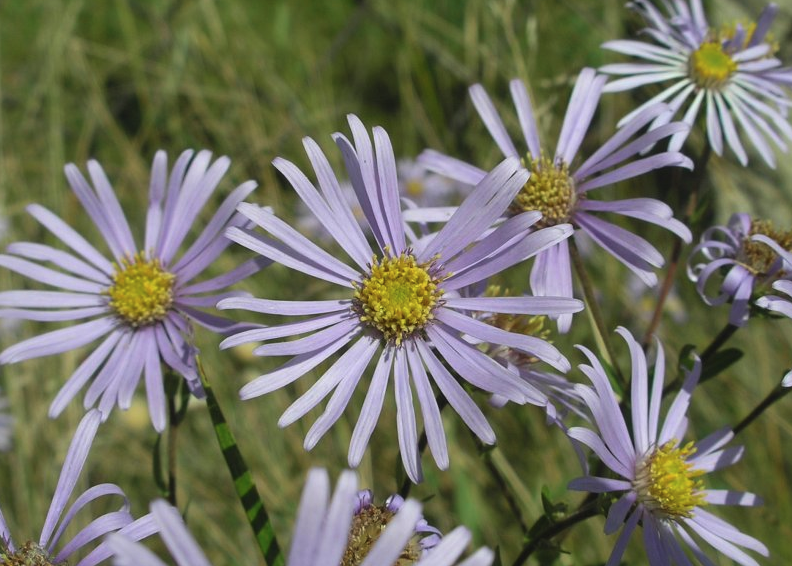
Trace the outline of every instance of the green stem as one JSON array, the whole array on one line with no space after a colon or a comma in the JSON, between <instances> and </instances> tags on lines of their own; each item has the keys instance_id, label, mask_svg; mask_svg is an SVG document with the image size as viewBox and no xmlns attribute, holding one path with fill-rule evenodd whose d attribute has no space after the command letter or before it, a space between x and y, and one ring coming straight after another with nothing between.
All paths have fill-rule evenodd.
<instances>
[{"instance_id":1,"label":"green stem","mask_svg":"<svg viewBox=\"0 0 792 566\"><path fill-rule=\"evenodd\" d=\"M604 319L594 292L594 288L586 270L585 265L573 238L568 239L569 244L570 256L583 291L586 305L589 310L594 323L594 329L605 349L605 352L601 352L614 371L618 386L620 391L625 391L626 383L616 363L616 360L610 339L610 334L604 322Z\"/></svg>"},{"instance_id":2,"label":"green stem","mask_svg":"<svg viewBox=\"0 0 792 566\"><path fill-rule=\"evenodd\" d=\"M484 461L486 467L498 486L499 492L505 499L514 517L518 522L524 537L528 535L529 529L526 524L516 498L507 481L493 460L492 453L497 447L484 445L471 430L480 454Z\"/></svg>"},{"instance_id":3,"label":"green stem","mask_svg":"<svg viewBox=\"0 0 792 566\"><path fill-rule=\"evenodd\" d=\"M731 337L740 327L727 323L724 327L713 339L701 354L700 358L703 370L707 363ZM664 397L673 391L677 390L681 384L682 380L680 376L678 376L663 388L663 394ZM718 374L712 374L703 377L700 381L700 384L706 382Z\"/></svg>"},{"instance_id":4,"label":"green stem","mask_svg":"<svg viewBox=\"0 0 792 566\"><path fill-rule=\"evenodd\" d=\"M512 566L522 566L534 552L540 549L543 544L575 525L589 518L599 514L597 499L587 499L581 507L574 513L566 517L562 520L549 525L530 540L523 548L521 552L514 562Z\"/></svg>"},{"instance_id":5,"label":"green stem","mask_svg":"<svg viewBox=\"0 0 792 566\"><path fill-rule=\"evenodd\" d=\"M675 238L666 274L662 284L652 318L644 336L642 344L646 350L659 324L664 306L674 282L680 259L683 243L680 238ZM711 155L711 148L709 143L705 143L702 153L695 164L692 182L682 222L689 225L698 204L698 198L703 182L705 169Z\"/></svg>"},{"instance_id":6,"label":"green stem","mask_svg":"<svg viewBox=\"0 0 792 566\"><path fill-rule=\"evenodd\" d=\"M743 430L761 415L765 410L792 391L792 388L782 386L780 382L767 396L764 400L757 405L752 411L735 426L733 430L735 435L739 434Z\"/></svg>"},{"instance_id":7,"label":"green stem","mask_svg":"<svg viewBox=\"0 0 792 566\"><path fill-rule=\"evenodd\" d=\"M196 358L202 384L206 393L207 406L213 423L216 436L225 461L231 475L236 493L245 511L246 516L253 531L266 564L272 566L283 566L285 562L282 552L277 542L271 521L253 480L250 472L215 396L199 358Z\"/></svg>"}]
</instances>

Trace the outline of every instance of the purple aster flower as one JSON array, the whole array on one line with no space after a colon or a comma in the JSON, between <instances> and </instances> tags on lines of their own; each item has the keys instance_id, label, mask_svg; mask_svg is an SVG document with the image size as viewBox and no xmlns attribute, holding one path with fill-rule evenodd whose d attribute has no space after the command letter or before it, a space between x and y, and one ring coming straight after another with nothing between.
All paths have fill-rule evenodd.
<instances>
[{"instance_id":1,"label":"purple aster flower","mask_svg":"<svg viewBox=\"0 0 792 566\"><path fill-rule=\"evenodd\" d=\"M76 498L67 511L66 507L75 487L101 420L100 412L94 409L88 412L81 421L70 444L62 469L38 542L30 540L19 545L14 542L3 514L0 509L0 563L5 564L65 565L68 559L110 532L119 532L133 540L138 540L157 532L156 526L148 515L135 521L129 511L129 502L123 491L115 484L101 484L91 487ZM77 514L89 503L108 496L120 496L124 503L119 510L106 513L95 519L64 544L60 545L66 531ZM109 557L111 552L105 543L100 543L83 558L75 562L73 566L92 566Z\"/></svg>"},{"instance_id":2,"label":"purple aster flower","mask_svg":"<svg viewBox=\"0 0 792 566\"><path fill-rule=\"evenodd\" d=\"M674 218L671 208L656 199L638 198L606 202L589 198L593 191L665 166L693 167L691 161L679 152L668 152L625 162L663 138L688 129L683 123L672 123L632 139L635 134L653 120L667 112L667 108L661 104L647 108L577 167L574 162L597 107L605 80L591 69L584 69L578 78L569 103L553 159L541 147L532 106L524 83L518 79L510 82L511 93L528 152L518 152L492 102L481 85L471 86L470 93L473 103L492 137L505 156L517 158L524 156L531 175L508 208L509 216L536 209L543 214L536 228L568 222L590 236L593 240L640 277L647 285L655 285L657 279L652 269L663 266L663 256L646 240L593 214L604 212L636 218L667 228L689 243L690 230ZM530 275L531 290L537 295L559 294L571 298L573 291L568 241L563 240L538 254ZM425 150L419 158L428 168L468 184L478 184L486 174L484 170L432 150ZM571 314L561 315L558 321L559 331L567 332L571 324Z\"/></svg>"},{"instance_id":3,"label":"purple aster flower","mask_svg":"<svg viewBox=\"0 0 792 566\"><path fill-rule=\"evenodd\" d=\"M63 352L81 347L103 337L102 341L74 372L50 406L49 415L54 418L93 377L84 399L86 409L97 403L106 418L115 405L127 409L139 381L144 375L151 419L155 429L162 432L166 419L161 361L186 378L193 392L201 394L192 342L193 322L214 331L226 333L241 329L232 322L199 309L214 306L219 299L240 293L216 293L268 264L262 257L249 261L231 272L200 282L194 281L230 243L222 236L226 227L245 225L247 220L234 212L237 205L256 187L251 180L239 186L225 199L197 239L179 255L179 250L203 206L207 203L229 166L229 159L223 156L210 165L211 153L203 150L194 156L190 149L181 154L168 177L166 152L158 151L153 161L144 244L138 248L123 212L102 167L95 161L87 162L93 188L73 163L64 168L72 189L110 248L112 260L106 259L96 248L49 210L37 204L28 206L28 212L71 250L67 251L38 243L20 242L7 246L8 255L0 255L0 266L63 290L57 291L19 290L0 292L0 317L45 321L92 320L27 339L0 352L0 363L5 364Z\"/></svg>"},{"instance_id":4,"label":"purple aster flower","mask_svg":"<svg viewBox=\"0 0 792 566\"><path fill-rule=\"evenodd\" d=\"M776 49L766 35L779 8L771 3L763 10L755 24L746 27L740 24L718 29L710 28L700 0L663 2L667 12L667 17L649 0L636 0L627 5L643 16L649 27L643 31L653 42L622 40L605 42L604 48L647 61L643 63L622 63L603 66L600 71L615 75L628 75L606 85L604 92L620 92L648 84L674 82L645 104L623 118L619 125L626 124L650 105L662 101L668 101L673 113L656 118L651 129L666 123L690 100L682 121L693 125L703 102L706 114L706 129L710 147L719 155L723 154L723 138L744 166L748 158L737 130L739 125L767 164L775 168L775 159L768 139L783 151L788 149L783 138L792 139L792 129L786 119L787 109L792 103L784 87L792 86L792 67L781 67L781 62L773 56ZM689 132L683 130L671 137L669 150L680 149Z\"/></svg>"},{"instance_id":5,"label":"purple aster flower","mask_svg":"<svg viewBox=\"0 0 792 566\"><path fill-rule=\"evenodd\" d=\"M617 331L629 345L632 364L630 427L626 422L604 369L591 351L578 345L591 364L578 366L595 387L580 385L579 391L586 401L599 432L576 426L569 430L570 437L590 447L604 465L618 475L617 479L587 475L572 481L568 488L587 492L622 494L610 507L605 526L606 535L622 528L607 566L619 565L630 536L641 521L644 544L650 565L690 564L685 547L705 566L712 564L696 540L702 540L739 564L757 566L757 562L739 548L747 548L767 557L769 551L763 544L703 508L707 505L730 505L753 506L761 502L754 494L718 489L705 489L700 477L738 462L744 451L742 446L723 448L733 437L733 432L726 427L697 442L683 443L688 421L686 414L692 394L700 376L701 364L697 358L661 424L660 416L665 364L662 346L659 342L651 391L648 378L647 361L641 347L627 330L620 327Z\"/></svg>"},{"instance_id":6,"label":"purple aster flower","mask_svg":"<svg viewBox=\"0 0 792 566\"><path fill-rule=\"evenodd\" d=\"M319 181L321 194L295 165L279 157L273 162L353 261L354 268L326 252L270 212L251 204L241 204L238 210L273 237L263 236L248 229L230 228L228 237L248 248L303 273L342 286L343 298L314 301L282 301L252 298L233 298L220 301L218 308L241 308L256 312L311 318L241 333L225 340L221 347L310 333L301 339L263 344L253 352L261 356L294 356L281 367L250 382L239 391L243 400L261 396L296 380L341 349L349 346L308 392L292 404L278 420L282 428L304 416L335 389L325 411L308 432L304 446L310 451L341 415L367 366L380 350L366 398L351 439L349 465L358 466L380 414L387 386L393 374L397 413L397 427L401 456L410 479L421 481L416 422L413 406L413 385L417 393L430 450L441 469L448 466L448 453L440 413L430 379L481 441L491 445L496 437L483 415L441 359L464 380L477 387L519 403L547 404L547 397L461 338L462 332L488 343L505 344L534 356L565 372L570 366L558 349L540 339L505 332L462 313L471 310L531 314L564 314L582 309L580 301L550 297L465 298L457 290L490 276L563 240L571 231L567 224L526 234L540 216L535 212L517 215L484 237L529 176L516 159L507 159L481 182L439 233L431 239L417 239L404 224L400 207L395 162L389 138L382 128L374 128L374 147L360 119L350 115L354 144L341 134L333 136L344 156L348 174L377 245L375 253L339 192L339 185L324 154L313 140L305 137L304 144Z\"/></svg>"},{"instance_id":7,"label":"purple aster flower","mask_svg":"<svg viewBox=\"0 0 792 566\"><path fill-rule=\"evenodd\" d=\"M400 192L404 197L419 207L430 207L446 205L450 203L454 197L460 197L467 191L466 187L447 177L427 170L425 166L416 160L403 158L397 161L397 174Z\"/></svg>"},{"instance_id":8,"label":"purple aster flower","mask_svg":"<svg viewBox=\"0 0 792 566\"><path fill-rule=\"evenodd\" d=\"M688 276L694 282L700 295L707 305L717 306L731 301L729 320L731 325L742 326L748 322L752 294L759 293L779 278L788 276L782 269L782 262L777 252L751 238L757 234L769 237L780 249L787 250L792 248L792 232L781 232L774 230L771 222L752 219L747 213L734 213L726 226L713 226L703 232L700 243L692 250L688 263ZM707 290L707 284L716 278L719 286L717 294L713 295Z\"/></svg>"},{"instance_id":9,"label":"purple aster flower","mask_svg":"<svg viewBox=\"0 0 792 566\"><path fill-rule=\"evenodd\" d=\"M356 564L363 566L392 566L400 559L418 566L458 565L463 566L490 566L494 557L490 549L482 548L462 562L456 562L470 542L471 533L463 527L458 527L426 550L414 540L422 522L421 503L411 499L401 501L393 513L385 513L381 507L374 522L370 520L375 513L355 512L361 509L360 499L356 496L357 482L355 472L345 471L339 478L331 501L330 496L330 480L324 469L313 469L309 473L301 499L291 547L287 562L287 566L318 566Z\"/></svg>"},{"instance_id":10,"label":"purple aster flower","mask_svg":"<svg viewBox=\"0 0 792 566\"><path fill-rule=\"evenodd\" d=\"M462 562L455 562L470 542L471 534L463 527L459 527L440 540L439 531L427 526L421 515L421 503L393 496L382 507L373 505L370 490L357 492L357 478L355 473L347 470L340 476L331 501L329 477L325 469L313 469L309 473L301 498L290 550L286 566L345 566L352 563L367 566L392 566L406 564L421 566L490 566L494 557L490 549L482 548ZM156 501L151 505L152 515L169 550L179 566L209 566L209 562L187 529L178 511L163 501ZM115 553L114 563L118 566L165 566L163 562L141 544L133 542L123 535L114 534L108 537L108 544ZM427 532L433 533L428 537L419 538Z\"/></svg>"},{"instance_id":11,"label":"purple aster flower","mask_svg":"<svg viewBox=\"0 0 792 566\"><path fill-rule=\"evenodd\" d=\"M783 263L783 269L787 274L792 273L792 252L788 249L781 246L778 241L764 234L757 234L752 237L752 240L761 244L766 244L780 259ZM767 295L757 299L756 304L760 307L783 315L792 318L792 302L785 297L771 295ZM773 289L792 297L792 280L788 279L777 279L772 285ZM792 387L792 369L783 378L782 385L785 387Z\"/></svg>"},{"instance_id":12,"label":"purple aster flower","mask_svg":"<svg viewBox=\"0 0 792 566\"><path fill-rule=\"evenodd\" d=\"M163 500L158 500L151 503L151 516L158 528L160 535L178 566L210 566L210 563L188 530L178 510ZM162 560L140 543L135 542L122 534L115 533L108 536L107 543L113 553L113 563L117 566L167 566Z\"/></svg>"}]
</instances>

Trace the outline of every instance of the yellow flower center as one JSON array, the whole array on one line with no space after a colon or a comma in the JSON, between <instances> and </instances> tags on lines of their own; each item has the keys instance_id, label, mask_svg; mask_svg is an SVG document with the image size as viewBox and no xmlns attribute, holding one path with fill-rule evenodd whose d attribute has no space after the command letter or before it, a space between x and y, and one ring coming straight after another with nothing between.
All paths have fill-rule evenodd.
<instances>
[{"instance_id":1,"label":"yellow flower center","mask_svg":"<svg viewBox=\"0 0 792 566\"><path fill-rule=\"evenodd\" d=\"M761 276L767 275L778 259L778 255L768 246L761 242L752 241L750 237L757 234L764 235L778 243L784 250L792 250L792 231L786 232L775 230L771 221L754 219L751 223L749 235L744 239L739 258L745 267L756 275Z\"/></svg>"},{"instance_id":2,"label":"yellow flower center","mask_svg":"<svg viewBox=\"0 0 792 566\"><path fill-rule=\"evenodd\" d=\"M393 517L395 513L384 506L369 505L361 510L353 519L346 550L340 566L359 566ZM417 537L412 537L393 566L407 566L418 562L421 556L421 548Z\"/></svg>"},{"instance_id":3,"label":"yellow flower center","mask_svg":"<svg viewBox=\"0 0 792 566\"><path fill-rule=\"evenodd\" d=\"M408 197L415 198L422 196L424 192L424 185L421 181L417 180L411 180L406 183L405 190Z\"/></svg>"},{"instance_id":4,"label":"yellow flower center","mask_svg":"<svg viewBox=\"0 0 792 566\"><path fill-rule=\"evenodd\" d=\"M514 214L530 211L540 211L543 216L536 228L556 225L568 221L577 197L574 186L574 182L569 173L568 165L563 162L559 165L554 164L551 160L543 156L535 160L529 154L525 163L531 174L528 180L513 201L509 208L510 212Z\"/></svg>"},{"instance_id":5,"label":"yellow flower center","mask_svg":"<svg viewBox=\"0 0 792 566\"><path fill-rule=\"evenodd\" d=\"M737 63L732 60L731 56L724 51L720 41L709 41L704 43L689 57L689 69L690 77L699 88L710 90L718 90L723 87L731 76L737 69Z\"/></svg>"},{"instance_id":6,"label":"yellow flower center","mask_svg":"<svg viewBox=\"0 0 792 566\"><path fill-rule=\"evenodd\" d=\"M163 319L172 305L173 299L173 288L175 276L163 269L158 259L146 260L144 252L138 252L133 258L122 260L121 265L116 267L116 271L112 277L113 283L107 291L110 298L109 304L119 317L132 327L144 326Z\"/></svg>"},{"instance_id":7,"label":"yellow flower center","mask_svg":"<svg viewBox=\"0 0 792 566\"><path fill-rule=\"evenodd\" d=\"M434 261L419 265L412 254L408 251L397 257L387 255L380 260L372 259L371 273L360 283L354 282L355 288L353 307L362 321L379 331L387 341L394 341L398 346L407 337L421 330L433 317L433 310L444 293L439 287L440 280L430 273Z\"/></svg>"},{"instance_id":8,"label":"yellow flower center","mask_svg":"<svg viewBox=\"0 0 792 566\"><path fill-rule=\"evenodd\" d=\"M66 561L55 563L47 552L37 544L31 541L19 548L14 554L6 547L1 537L0 540L0 564L10 566L66 566Z\"/></svg>"},{"instance_id":9,"label":"yellow flower center","mask_svg":"<svg viewBox=\"0 0 792 566\"><path fill-rule=\"evenodd\" d=\"M638 500L650 510L669 518L691 517L693 508L705 504L702 481L697 478L706 472L694 469L692 464L686 460L697 451L691 442L682 447L678 447L676 440L672 440L652 452L638 464L633 485L638 495Z\"/></svg>"}]
</instances>

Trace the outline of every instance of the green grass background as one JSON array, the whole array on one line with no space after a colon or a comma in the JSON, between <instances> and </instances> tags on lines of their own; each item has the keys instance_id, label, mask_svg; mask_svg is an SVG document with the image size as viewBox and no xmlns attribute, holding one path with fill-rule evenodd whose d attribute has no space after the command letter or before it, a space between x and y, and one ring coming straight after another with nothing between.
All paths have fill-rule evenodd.
<instances>
[{"instance_id":1,"label":"green grass background","mask_svg":"<svg viewBox=\"0 0 792 566\"><path fill-rule=\"evenodd\" d=\"M625 37L642 25L619 1L554 0L312 2L305 0L275 0L267 2L30 0L0 4L0 209L11 225L5 240L52 240L24 211L26 204L41 202L97 242L98 236L63 179L63 164L96 158L103 164L141 238L151 160L156 149L165 148L173 160L184 148L207 148L234 161L214 201L250 177L261 185L250 199L292 219L296 211L295 196L269 163L280 155L309 170L300 138L311 135L326 150L337 172L342 166L329 134L347 130L345 115L353 111L370 127L379 123L390 133L397 156L412 157L428 146L482 165L495 165L499 153L467 100L467 86L482 81L513 125L507 80L519 76L530 86L545 140L555 140L575 76L581 68L618 60L598 47L604 40ZM312 453L304 453L301 440L319 411L284 430L276 428L279 415L314 379L308 376L289 388L243 403L236 396L241 386L277 363L217 349L218 337L198 332L205 365L271 514L281 543L287 546L305 473L312 466L325 466L335 476L345 465L347 447L364 391L358 392L345 415ZM17 422L13 450L0 455L0 504L17 541L38 536L72 432L84 412L78 400L55 422L46 417L47 406L86 350L0 368L0 379ZM214 438L204 403L194 401L179 435L179 500L192 530L214 565L261 563ZM500 548L506 565L519 553L520 529L460 420L450 410L444 416L451 449L451 468L442 473L425 457L426 481L412 492L426 501L425 516L445 532L462 523L474 530L476 543ZM772 565L792 561L792 514L789 403L786 399L767 413L737 439L749 447L741 463L708 479L710 486L755 491L767 500L760 509L717 509L718 513L769 545ZM529 525L541 515L540 489L546 485L553 497L575 506L582 496L564 491L567 481L580 473L573 452L562 434L546 427L538 408L512 406L500 411L484 407L500 441L493 455ZM695 394L690 431L695 439L742 417L775 385L792 362L792 322L759 320L740 331L731 344L745 350L745 358ZM112 481L125 489L138 516L159 493L150 473L154 435L141 394L129 412L116 412L100 430L79 486ZM792 165L780 152L778 170L768 169L754 153L744 169L728 154L710 161L706 185L712 222L725 222L733 211L746 211L790 228ZM586 259L597 284L608 327L623 325L641 335L653 303L653 289L638 297L626 289L628 271L597 248ZM658 332L672 362L685 343L703 347L727 321L726 309L708 309L680 276L676 308L686 316L684 324L666 316ZM396 489L395 472L400 469L391 395L360 471L361 482L383 499ZM570 552L558 564L603 564L616 538L600 534L604 520L596 518L570 532L562 543ZM328 288L276 266L239 285L260 297L293 298L293 288L305 289L302 298L319 298ZM602 199L628 195L661 197L679 210L686 188L665 171L598 192ZM613 131L616 120L648 95L643 92L604 96L584 149L592 150ZM763 3L725 0L707 3L716 24L757 15ZM551 337L575 364L583 361L574 344L594 346L586 316L579 315L569 336ZM773 30L783 61L792 62L792 6L784 2ZM3 347L54 327L25 323L0 335ZM634 225L667 255L673 241L669 232ZM234 248L212 268L218 274L249 257ZM528 266L522 265L501 280L517 289L525 287ZM22 278L0 271L2 290L27 287ZM637 536L624 561L629 564L646 563ZM686 148L693 155L699 153L703 139L697 131ZM616 340L625 367L626 349Z\"/></svg>"}]
</instances>

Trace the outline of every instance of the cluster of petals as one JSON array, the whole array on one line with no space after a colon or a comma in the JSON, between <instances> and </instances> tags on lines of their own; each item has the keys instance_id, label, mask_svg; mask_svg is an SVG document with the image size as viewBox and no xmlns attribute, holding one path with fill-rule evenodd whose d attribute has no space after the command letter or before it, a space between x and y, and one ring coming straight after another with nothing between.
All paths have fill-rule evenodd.
<instances>
[{"instance_id":1,"label":"cluster of petals","mask_svg":"<svg viewBox=\"0 0 792 566\"><path fill-rule=\"evenodd\" d=\"M693 249L689 257L687 269L689 278L696 284L697 291L707 305L716 306L731 302L729 317L729 323L735 326L744 326L749 318L752 295L758 286L777 279L781 272L782 262L780 257L768 266L767 271L759 273L751 265L751 260L746 255L746 244L750 243L752 235L752 218L746 213L734 213L726 226L718 225L710 227L703 232L699 243ZM711 294L708 290L708 284L716 278L720 279L717 294ZM774 243L773 249L783 249Z\"/></svg>"},{"instance_id":2,"label":"cluster of petals","mask_svg":"<svg viewBox=\"0 0 792 566\"><path fill-rule=\"evenodd\" d=\"M100 343L73 372L50 406L49 415L55 418L91 379L84 400L86 409L96 404L106 417L115 405L128 409L140 379L144 379L152 423L157 431L165 429L166 413L161 362L186 379L194 393L201 394L192 341L193 322L217 332L228 333L240 328L233 322L201 310L236 292L218 292L270 263L262 258L251 259L228 273L199 282L195 281L231 243L222 234L227 227L244 225L248 221L234 209L257 185L251 181L241 184L221 204L198 237L183 252L179 252L201 209L209 201L231 162L224 156L211 163L211 152L183 151L168 176L166 152L158 151L153 161L143 247L139 247L105 172L96 160L87 162L92 186L73 163L64 168L70 186L109 248L112 259L107 259L87 240L51 211L35 203L26 209L46 229L66 246L67 250L32 242L11 243L0 257L0 266L61 290L16 290L0 292L0 317L44 321L91 320L29 338L0 352L0 363L7 364L68 351L102 339ZM108 294L119 267L139 256L155 262L173 276L172 303L161 320L138 326L129 325L111 306Z\"/></svg>"},{"instance_id":3,"label":"cluster of petals","mask_svg":"<svg viewBox=\"0 0 792 566\"><path fill-rule=\"evenodd\" d=\"M662 421L660 415L666 358L658 340L652 383L649 383L647 360L642 348L627 330L621 327L617 331L628 344L632 363L630 410L630 422L628 427L606 372L593 353L582 346L578 346L591 364L578 366L594 386L579 385L579 392L586 402L598 432L584 427L571 427L568 432L569 436L591 448L602 463L617 475L618 479L586 475L570 482L569 489L600 493L622 493L611 506L605 524L606 535L622 529L607 564L613 566L619 565L629 539L640 522L643 529L643 540L650 566L671 564L690 565L685 547L705 566L712 563L695 539L701 539L742 566L757 566L757 562L740 548L747 548L767 557L769 551L761 542L745 534L700 506L696 504L687 515L671 516L645 503L636 484L637 473L643 460L657 449L664 446L680 447L688 426L687 409L701 373L701 363L697 358ZM729 466L739 461L743 453L743 446L723 447L735 436L729 428L716 431L695 444L684 462L699 473L709 473ZM706 504L752 506L760 504L759 498L752 494L720 489L703 489L700 494Z\"/></svg>"},{"instance_id":4,"label":"cluster of petals","mask_svg":"<svg viewBox=\"0 0 792 566\"><path fill-rule=\"evenodd\" d=\"M112 532L119 532L129 539L137 541L158 532L156 525L149 515L135 520L129 510L129 502L123 491L116 485L107 483L93 486L78 496L67 510L68 504L83 468L101 419L99 411L95 409L88 412L81 421L70 444L54 494L37 543L38 547L46 553L53 564L61 564L82 552L85 556L72 563L76 566L92 566L108 558L112 553L106 542L101 542L104 536ZM98 499L116 496L121 497L123 502L119 510L108 512L94 519L68 541L61 544L68 528L85 506ZM0 545L5 545L5 551L14 554L24 545L16 544L0 509ZM96 547L88 552L87 548L98 541Z\"/></svg>"},{"instance_id":5,"label":"cluster of petals","mask_svg":"<svg viewBox=\"0 0 792 566\"><path fill-rule=\"evenodd\" d=\"M286 566L339 566L346 551L353 519L363 503L357 489L357 478L354 472L347 470L340 475L331 500L329 475L325 469L314 469L309 472L302 494ZM419 501L398 499L392 502L394 514L362 562L361 566L393 566L400 562L405 546L416 533L425 530ZM209 566L210 563L186 527L178 511L160 499L151 504L151 514L167 547L178 566ZM416 566L489 566L495 557L489 548L481 548L466 559L457 561L470 543L471 534L465 527L458 527L444 537L434 536L431 546L427 546ZM113 549L115 566L165 566L163 562L144 546L129 539L122 534L110 535L107 544Z\"/></svg>"},{"instance_id":6,"label":"cluster of petals","mask_svg":"<svg viewBox=\"0 0 792 566\"><path fill-rule=\"evenodd\" d=\"M600 213L610 213L634 218L662 226L689 243L691 236L689 229L674 218L670 207L658 200L649 198L633 198L607 202L590 198L593 191L668 166L693 167L690 159L678 152L672 151L630 160L664 138L688 130L688 126L677 122L667 124L653 131L639 134L651 121L668 114L668 109L663 103L647 107L578 166L573 166L597 108L607 78L586 67L579 75L570 99L554 154L553 163L556 168L568 167L574 195L567 221L588 235L600 246L624 264L648 285L655 285L658 280L653 270L664 265L663 257L655 247L643 238L596 216ZM531 290L537 295L557 294L569 297L573 296L569 243L564 239L538 254L530 275ZM477 84L470 87L470 96L477 111L500 150L506 157L521 158L527 153L518 151L494 105L482 86ZM535 160L545 155L535 120L535 113L525 84L519 78L510 82L511 94L529 157ZM425 150L418 160L432 170L467 184L476 185L486 176L485 170L433 150ZM571 324L571 315L562 315L559 319L559 331L566 332Z\"/></svg>"},{"instance_id":7,"label":"cluster of petals","mask_svg":"<svg viewBox=\"0 0 792 566\"><path fill-rule=\"evenodd\" d=\"M787 317L792 318L792 300L786 297L773 295L768 294L757 299L756 304L760 307L778 313ZM792 252L784 249L778 243L764 235L759 234L752 237L754 241L763 243L769 246L779 257L783 264L783 269L787 274L792 273ZM792 280L785 278L783 279L778 279L772 284L772 288L792 298ZM792 387L792 369L783 378L782 385L786 387Z\"/></svg>"},{"instance_id":8,"label":"cluster of petals","mask_svg":"<svg viewBox=\"0 0 792 566\"><path fill-rule=\"evenodd\" d=\"M676 0L663 2L667 16L650 0L636 0L628 4L643 17L648 26L642 33L652 41L616 40L605 42L603 48L646 61L646 63L620 63L603 66L601 72L622 76L605 86L605 92L621 92L645 85L672 82L669 86L627 115L618 124L624 125L652 104L667 101L674 115L687 105L682 121L692 126L703 104L705 108L706 129L709 145L719 156L723 153L724 140L744 166L748 163L748 156L738 133L739 126L767 164L775 168L774 151L769 141L784 151L788 150L786 140L792 140L792 129L787 120L787 110L792 103L785 89L792 86L792 69L773 56L773 48L766 36L779 7L770 3L761 13L752 31L737 23L731 36L719 38L708 22L701 0ZM702 46L714 42L718 44L723 55L735 65L734 71L720 84L700 87L691 73L691 59ZM686 130L671 137L669 149L674 150L681 148L688 134ZM670 114L656 119L651 128L658 127L668 122Z\"/></svg>"},{"instance_id":9,"label":"cluster of petals","mask_svg":"<svg viewBox=\"0 0 792 566\"><path fill-rule=\"evenodd\" d=\"M224 340L222 347L311 333L298 340L265 343L253 352L263 356L293 356L286 364L246 384L239 393L244 400L257 397L293 382L346 346L350 345L313 386L284 412L278 424L285 427L305 415L333 391L323 415L318 418L305 437L305 448L311 449L341 415L371 360L378 358L350 444L349 465L355 468L359 464L382 409L386 389L393 375L400 452L409 477L417 482L422 478L412 389L417 393L430 450L441 469L449 466L446 440L430 376L452 408L484 443L492 444L496 436L480 410L445 366L444 360L465 382L518 403L547 404L547 397L462 338L463 334L488 343L503 344L534 356L561 371L569 370L568 360L553 346L541 339L507 332L469 317L469 311L556 315L580 311L583 303L569 298L539 297L466 298L458 290L489 277L566 239L572 231L566 224L528 233L540 215L534 211L518 215L491 229L529 176L516 159L507 159L486 176L435 236L421 239L405 224L400 204L395 160L388 134L380 127L373 128L374 144L359 118L349 115L353 141L338 133L334 136L376 247L375 252L340 193L339 184L323 152L311 138L304 138L304 146L319 181L319 191L293 163L279 157L273 162L355 265L349 265L316 245L269 211L252 204L240 204L239 211L270 235L243 228L230 228L228 237L253 251L307 275L341 286L349 298L313 301L286 301L252 298L227 298L218 304L219 309L240 308L254 312L311 318L243 332ZM399 342L387 340L360 317L353 307L354 292L372 270L372 258L412 256L418 265L431 265L440 297L425 325Z\"/></svg>"}]
</instances>

